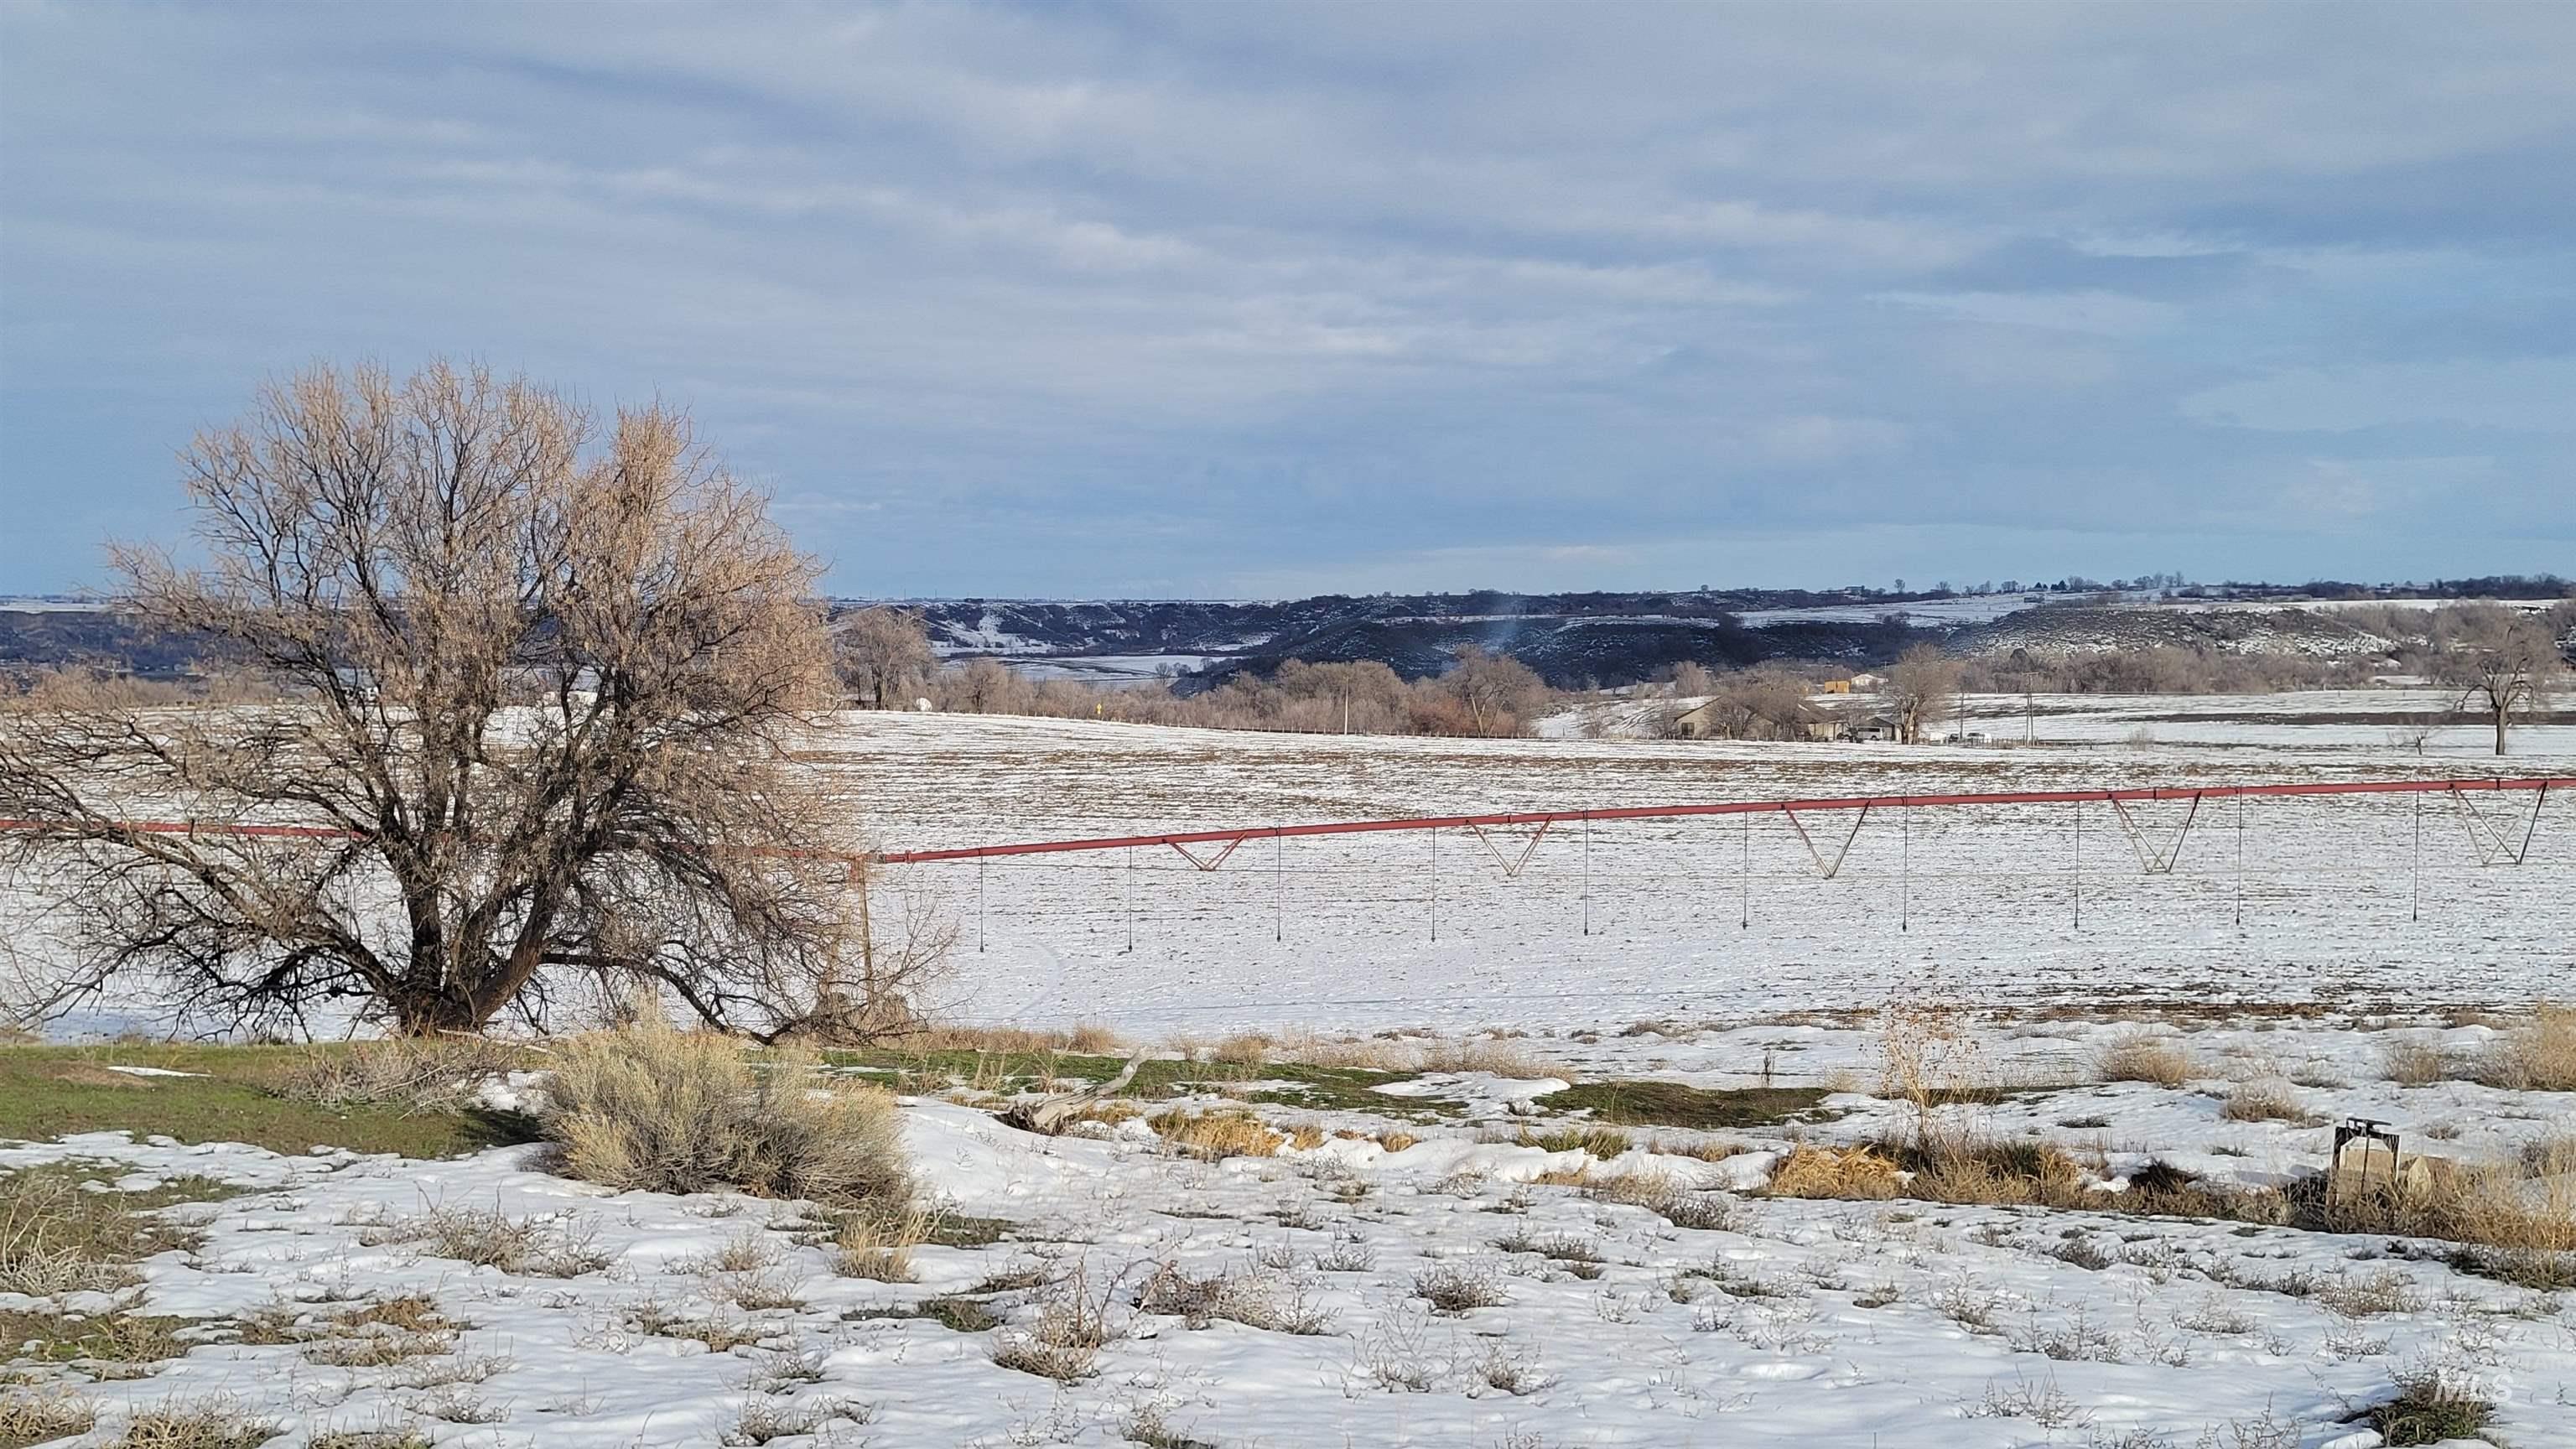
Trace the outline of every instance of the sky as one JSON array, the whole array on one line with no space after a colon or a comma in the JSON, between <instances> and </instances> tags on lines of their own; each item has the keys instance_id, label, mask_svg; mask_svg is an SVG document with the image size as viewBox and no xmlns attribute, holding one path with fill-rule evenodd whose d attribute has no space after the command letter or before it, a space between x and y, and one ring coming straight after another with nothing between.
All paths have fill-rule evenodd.
<instances>
[{"instance_id":1,"label":"sky","mask_svg":"<svg viewBox=\"0 0 2576 1449\"><path fill-rule=\"evenodd\" d=\"M2201 580L2576 572L2576 5L1223 5L157 4L0 0L0 594L108 586L104 541L185 539L177 456L195 430L241 416L260 382L319 361L473 359L565 388L600 408L655 398L679 404L848 596L1279 597L1326 591L1886 585L2179 572Z\"/></svg>"}]
</instances>

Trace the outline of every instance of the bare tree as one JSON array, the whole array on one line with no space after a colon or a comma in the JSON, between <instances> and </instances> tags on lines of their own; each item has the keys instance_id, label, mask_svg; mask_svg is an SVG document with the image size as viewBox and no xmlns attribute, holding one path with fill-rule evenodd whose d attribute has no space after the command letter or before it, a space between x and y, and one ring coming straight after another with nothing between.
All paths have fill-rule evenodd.
<instances>
[{"instance_id":1,"label":"bare tree","mask_svg":"<svg viewBox=\"0 0 2576 1449\"><path fill-rule=\"evenodd\" d=\"M349 997L402 1032L478 1029L506 1009L540 1022L560 992L583 982L669 992L707 1021L773 1031L839 987L853 932L852 852L826 799L788 763L798 725L830 697L830 648L813 590L817 569L694 441L687 419L657 406L619 413L610 425L541 387L438 364L399 384L379 368L317 369L265 389L243 423L200 434L184 457L201 568L145 548L115 550L129 608L150 626L196 637L283 705L143 707L96 687L53 690L0 711L0 813L49 823L7 844L80 922L78 960L46 983L48 1009L155 979L191 1012L267 1029L298 1024L317 1001Z\"/></svg>"},{"instance_id":2,"label":"bare tree","mask_svg":"<svg viewBox=\"0 0 2576 1449\"><path fill-rule=\"evenodd\" d=\"M891 607L861 609L835 627L836 653L840 674L858 699L873 708L897 708L926 685L937 663L920 615Z\"/></svg>"},{"instance_id":3,"label":"bare tree","mask_svg":"<svg viewBox=\"0 0 2576 1449\"><path fill-rule=\"evenodd\" d=\"M969 713L1014 713L1028 708L1030 692L1025 682L998 660L980 656L946 672L941 679L941 700L948 708Z\"/></svg>"},{"instance_id":4,"label":"bare tree","mask_svg":"<svg viewBox=\"0 0 2576 1449\"><path fill-rule=\"evenodd\" d=\"M2566 663L2547 622L2539 617L2488 604L2443 611L2447 626L2434 642L2433 668L2436 680L2459 691L2454 708L2486 718L2493 725L2495 755L2506 755L2508 725L2517 714L2538 710L2547 700Z\"/></svg>"},{"instance_id":5,"label":"bare tree","mask_svg":"<svg viewBox=\"0 0 2576 1449\"><path fill-rule=\"evenodd\" d=\"M1719 692L1716 678L1707 668L1693 661L1683 661L1675 666L1669 689L1671 695L1678 698L1703 698Z\"/></svg>"},{"instance_id":6,"label":"bare tree","mask_svg":"<svg viewBox=\"0 0 2576 1449\"><path fill-rule=\"evenodd\" d=\"M1438 679L1438 688L1462 710L1473 734L1503 737L1520 733L1526 719L1548 695L1546 686L1536 673L1510 655L1491 653L1473 644L1458 647L1452 667Z\"/></svg>"},{"instance_id":7,"label":"bare tree","mask_svg":"<svg viewBox=\"0 0 2576 1449\"><path fill-rule=\"evenodd\" d=\"M1929 644L1918 644L1908 649L1890 669L1881 697L1898 724L1900 741L1919 744L1925 723L1938 715L1958 691L1961 674L1960 665Z\"/></svg>"},{"instance_id":8,"label":"bare tree","mask_svg":"<svg viewBox=\"0 0 2576 1449\"><path fill-rule=\"evenodd\" d=\"M1365 733L1390 731L1402 717L1406 687L1390 666L1375 660L1310 664L1293 658L1281 664L1270 681L1289 705L1285 710L1294 725L1346 733L1356 730ZM1297 704L1321 707L1297 710Z\"/></svg>"},{"instance_id":9,"label":"bare tree","mask_svg":"<svg viewBox=\"0 0 2576 1449\"><path fill-rule=\"evenodd\" d=\"M1709 732L1724 738L1748 740L1805 738L1809 713L1806 684L1794 677L1767 668L1736 672L1714 682L1707 711Z\"/></svg>"}]
</instances>

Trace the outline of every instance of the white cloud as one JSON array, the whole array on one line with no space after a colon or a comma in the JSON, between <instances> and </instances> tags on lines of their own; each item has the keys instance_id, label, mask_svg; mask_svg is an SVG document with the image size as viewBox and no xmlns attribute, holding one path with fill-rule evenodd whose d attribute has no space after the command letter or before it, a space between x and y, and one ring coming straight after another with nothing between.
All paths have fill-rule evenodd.
<instances>
[{"instance_id":1,"label":"white cloud","mask_svg":"<svg viewBox=\"0 0 2576 1449\"><path fill-rule=\"evenodd\" d=\"M2207 389L2185 398L2180 405L2185 416L2214 425L2277 432L2345 432L2400 424L2430 422L2541 432L2576 432L2576 357L2540 357L2498 360L2462 359L2435 362L2296 368Z\"/></svg>"}]
</instances>

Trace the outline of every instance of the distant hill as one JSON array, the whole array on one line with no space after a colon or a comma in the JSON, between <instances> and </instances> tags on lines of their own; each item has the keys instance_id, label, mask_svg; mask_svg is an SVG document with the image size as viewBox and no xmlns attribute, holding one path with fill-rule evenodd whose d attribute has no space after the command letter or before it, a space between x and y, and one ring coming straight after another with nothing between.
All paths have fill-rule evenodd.
<instances>
[{"instance_id":1,"label":"distant hill","mask_svg":"<svg viewBox=\"0 0 2576 1449\"><path fill-rule=\"evenodd\" d=\"M1962 654L2043 658L2161 646L2363 659L2385 653L2395 641L2341 617L2356 603L2461 597L2449 584L2408 591L2340 584L2296 590L2261 584L2175 590L2054 589L1989 593L1769 590L1715 590L1518 594L1326 595L1282 601L941 599L886 601L920 613L943 658L997 657L1027 671L1138 679L1169 673L1183 692L1207 688L1240 670L1268 671L1284 660L1384 662L1410 678L1438 672L1462 644L1515 654L1557 686L1624 684L1653 677L1685 659L1720 669L1779 659L1875 666L1926 640ZM205 663L202 641L150 632L114 609L83 601L0 598L0 676L74 664L158 679L187 679ZM2532 601L2569 596L2563 581L2502 580L2495 593ZM869 606L870 601L833 600L837 615Z\"/></svg>"}]
</instances>

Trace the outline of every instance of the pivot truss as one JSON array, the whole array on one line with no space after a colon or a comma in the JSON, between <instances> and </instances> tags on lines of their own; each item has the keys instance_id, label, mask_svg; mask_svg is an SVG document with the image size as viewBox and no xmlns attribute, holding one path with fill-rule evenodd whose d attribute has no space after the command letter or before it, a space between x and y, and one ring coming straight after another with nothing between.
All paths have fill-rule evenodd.
<instances>
[{"instance_id":1,"label":"pivot truss","mask_svg":"<svg viewBox=\"0 0 2576 1449\"><path fill-rule=\"evenodd\" d=\"M2482 865L2520 865L2526 858L2549 792L2576 787L2576 777L2470 778L2275 783L2120 789L1858 796L1615 807L1576 810L1410 817L878 852L871 859L884 864L908 864L1168 846L1200 871L1216 871L1244 841L1387 832L1462 830L1472 835L1507 878L1517 877L1550 829L1567 824L1708 816L1776 814L1783 817L1801 839L1820 878L1836 877L1871 812L1972 806L2109 804L2147 874L2170 874L2207 802L2234 800L2249 798L2406 794L2447 798L2462 818ZM2136 807L2153 802L2183 802L2188 808L2164 839ZM1804 818L1836 811L1854 812L1850 827L1819 842ZM2528 812L2510 802L2501 821L2477 801L2522 792L2532 795ZM1516 841L1509 832L1526 826L1532 832ZM1509 855L1495 840L1520 847Z\"/></svg>"}]
</instances>

